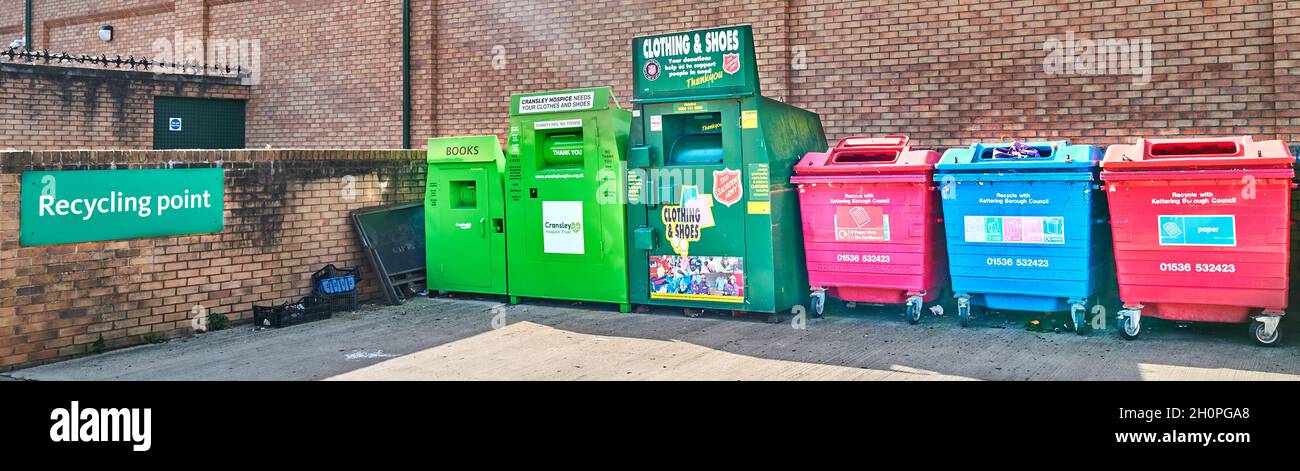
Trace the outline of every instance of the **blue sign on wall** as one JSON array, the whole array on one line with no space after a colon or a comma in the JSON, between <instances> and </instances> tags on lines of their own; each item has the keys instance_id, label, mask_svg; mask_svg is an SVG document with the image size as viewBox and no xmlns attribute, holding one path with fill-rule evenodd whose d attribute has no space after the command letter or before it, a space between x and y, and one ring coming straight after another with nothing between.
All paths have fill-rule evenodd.
<instances>
[{"instance_id":1,"label":"blue sign on wall","mask_svg":"<svg viewBox=\"0 0 1300 471\"><path fill-rule=\"evenodd\" d=\"M172 117L174 118L169 118L169 131L176 132L182 131L182 125L183 123L182 118L176 117Z\"/></svg>"}]
</instances>

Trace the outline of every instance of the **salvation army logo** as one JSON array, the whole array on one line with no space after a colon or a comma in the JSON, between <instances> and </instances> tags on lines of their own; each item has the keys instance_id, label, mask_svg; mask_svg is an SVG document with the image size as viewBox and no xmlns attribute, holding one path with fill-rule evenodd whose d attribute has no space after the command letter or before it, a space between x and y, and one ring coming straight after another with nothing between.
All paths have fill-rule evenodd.
<instances>
[{"instance_id":1,"label":"salvation army logo","mask_svg":"<svg viewBox=\"0 0 1300 471\"><path fill-rule=\"evenodd\" d=\"M730 75L734 74L740 70L740 58L739 54L732 53L734 54L724 54L723 59L723 71Z\"/></svg>"},{"instance_id":2,"label":"salvation army logo","mask_svg":"<svg viewBox=\"0 0 1300 471\"><path fill-rule=\"evenodd\" d=\"M660 64L654 59L648 59L643 67L643 76L650 81L655 81L660 76L661 70Z\"/></svg>"},{"instance_id":3,"label":"salvation army logo","mask_svg":"<svg viewBox=\"0 0 1300 471\"><path fill-rule=\"evenodd\" d=\"M725 206L729 207L740 201L743 195L743 187L741 184L741 174L739 170L726 169L713 172L713 195L716 201Z\"/></svg>"}]
</instances>

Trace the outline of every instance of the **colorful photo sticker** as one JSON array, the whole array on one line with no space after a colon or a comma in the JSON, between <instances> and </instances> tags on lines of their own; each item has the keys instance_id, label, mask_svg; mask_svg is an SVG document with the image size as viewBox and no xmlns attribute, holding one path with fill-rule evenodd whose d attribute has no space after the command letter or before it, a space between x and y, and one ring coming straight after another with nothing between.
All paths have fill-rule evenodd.
<instances>
[{"instance_id":1,"label":"colorful photo sticker","mask_svg":"<svg viewBox=\"0 0 1300 471\"><path fill-rule=\"evenodd\" d=\"M744 302L744 263L742 257L706 256L687 256L663 255L650 257L649 272L651 297L658 299L673 299L724 302Z\"/></svg>"}]
</instances>

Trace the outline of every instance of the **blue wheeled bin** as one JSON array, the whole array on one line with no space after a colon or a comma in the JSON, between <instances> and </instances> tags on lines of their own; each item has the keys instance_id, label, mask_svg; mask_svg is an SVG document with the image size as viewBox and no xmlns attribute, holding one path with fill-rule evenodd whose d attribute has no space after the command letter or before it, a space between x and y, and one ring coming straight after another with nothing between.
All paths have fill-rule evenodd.
<instances>
[{"instance_id":1,"label":"blue wheeled bin","mask_svg":"<svg viewBox=\"0 0 1300 471\"><path fill-rule=\"evenodd\" d=\"M1004 311L1070 312L1076 333L1086 333L1089 304L1097 302L1106 285L1104 277L1112 262L1105 195L1100 189L1099 162L1103 155L1097 147L1062 142L982 143L946 151L936 167L941 190L952 288L958 304L958 316L963 327L969 324L973 307Z\"/></svg>"}]
</instances>

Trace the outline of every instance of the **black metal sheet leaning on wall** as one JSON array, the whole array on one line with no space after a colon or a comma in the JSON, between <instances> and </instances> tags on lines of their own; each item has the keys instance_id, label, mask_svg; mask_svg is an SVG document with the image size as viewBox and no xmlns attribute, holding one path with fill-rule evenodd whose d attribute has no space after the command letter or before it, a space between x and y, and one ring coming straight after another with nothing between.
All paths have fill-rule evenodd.
<instances>
[{"instance_id":1,"label":"black metal sheet leaning on wall","mask_svg":"<svg viewBox=\"0 0 1300 471\"><path fill-rule=\"evenodd\" d=\"M425 263L424 204L419 202L394 206L366 208L354 211L352 215L354 225L373 268L379 279L387 302L394 305L400 304L412 293L423 290L426 278Z\"/></svg>"}]
</instances>

